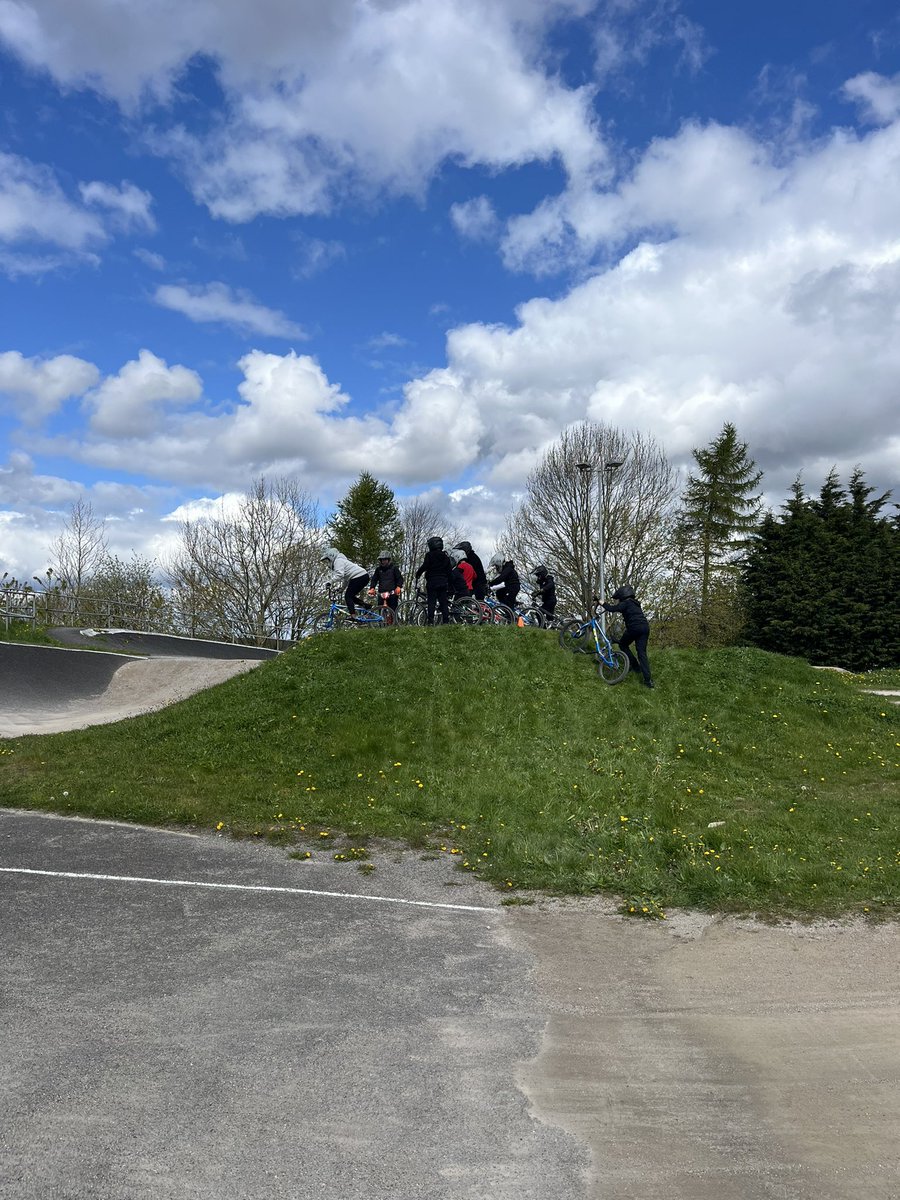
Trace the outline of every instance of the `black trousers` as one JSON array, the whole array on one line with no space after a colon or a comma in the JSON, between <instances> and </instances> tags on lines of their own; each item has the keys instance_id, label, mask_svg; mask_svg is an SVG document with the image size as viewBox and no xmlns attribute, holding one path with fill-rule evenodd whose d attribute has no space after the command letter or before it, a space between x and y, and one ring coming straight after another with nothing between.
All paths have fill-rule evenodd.
<instances>
[{"instance_id":1,"label":"black trousers","mask_svg":"<svg viewBox=\"0 0 900 1200\"><path fill-rule=\"evenodd\" d=\"M618 645L628 656L631 671L640 671L646 684L651 681L651 674L647 651L649 632L634 633L626 631L622 638L618 641ZM637 654L637 659L630 649L633 644Z\"/></svg>"},{"instance_id":2,"label":"black trousers","mask_svg":"<svg viewBox=\"0 0 900 1200\"><path fill-rule=\"evenodd\" d=\"M427 582L426 589L426 622L429 626L434 624L435 608L439 606L444 624L449 623L449 590L447 582L442 584Z\"/></svg>"},{"instance_id":3,"label":"black trousers","mask_svg":"<svg viewBox=\"0 0 900 1200\"><path fill-rule=\"evenodd\" d=\"M363 589L369 582L369 575L365 574L352 579L347 585L344 597L345 603L351 614L355 612L355 603Z\"/></svg>"}]
</instances>

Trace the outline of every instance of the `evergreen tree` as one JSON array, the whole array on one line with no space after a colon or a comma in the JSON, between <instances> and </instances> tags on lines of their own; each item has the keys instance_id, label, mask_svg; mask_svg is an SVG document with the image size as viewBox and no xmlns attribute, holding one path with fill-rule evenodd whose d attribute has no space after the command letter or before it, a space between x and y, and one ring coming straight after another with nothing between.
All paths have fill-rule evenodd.
<instances>
[{"instance_id":1,"label":"evergreen tree","mask_svg":"<svg viewBox=\"0 0 900 1200\"><path fill-rule=\"evenodd\" d=\"M728 422L708 447L692 451L699 471L689 476L683 496L677 537L684 548L688 572L695 578L699 599L700 644L708 644L716 626L721 623L723 598L735 595L733 581L740 568L740 555L759 519L760 496L752 494L763 476L749 456L746 443L740 442L734 425Z\"/></svg>"},{"instance_id":2,"label":"evergreen tree","mask_svg":"<svg viewBox=\"0 0 900 1200\"><path fill-rule=\"evenodd\" d=\"M767 650L807 657L812 662L861 670L900 664L900 530L897 519L889 520L882 514L889 495L874 497L860 470L856 470L846 491L833 470L827 477L817 498L806 497L798 480L780 516L768 515L761 525L748 557L745 578L748 612L747 634L751 641Z\"/></svg>"},{"instance_id":3,"label":"evergreen tree","mask_svg":"<svg viewBox=\"0 0 900 1200\"><path fill-rule=\"evenodd\" d=\"M341 553L368 570L376 561L379 550L387 548L398 561L403 537L403 532L398 508L393 491L364 470L339 503L336 511L327 524L327 533L331 542Z\"/></svg>"}]
</instances>

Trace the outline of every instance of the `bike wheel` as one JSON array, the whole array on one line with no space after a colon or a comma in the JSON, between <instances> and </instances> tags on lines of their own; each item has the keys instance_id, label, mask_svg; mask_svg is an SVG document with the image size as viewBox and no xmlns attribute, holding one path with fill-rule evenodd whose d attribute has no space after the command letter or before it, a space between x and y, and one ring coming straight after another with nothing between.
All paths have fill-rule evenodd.
<instances>
[{"instance_id":1,"label":"bike wheel","mask_svg":"<svg viewBox=\"0 0 900 1200\"><path fill-rule=\"evenodd\" d=\"M451 624L478 625L482 619L480 607L474 600L461 600L452 606L450 612Z\"/></svg>"},{"instance_id":2,"label":"bike wheel","mask_svg":"<svg viewBox=\"0 0 900 1200\"><path fill-rule=\"evenodd\" d=\"M329 632L333 631L336 627L330 611L326 611L317 615L312 622L312 630L314 634Z\"/></svg>"},{"instance_id":3,"label":"bike wheel","mask_svg":"<svg viewBox=\"0 0 900 1200\"><path fill-rule=\"evenodd\" d=\"M527 625L542 628L545 620L543 612L539 609L535 607L528 607L522 611L522 615Z\"/></svg>"},{"instance_id":4,"label":"bike wheel","mask_svg":"<svg viewBox=\"0 0 900 1200\"><path fill-rule=\"evenodd\" d=\"M593 632L590 622L583 622L576 618L572 618L562 624L559 631L559 643L562 648L578 653L594 653L596 648L594 643Z\"/></svg>"},{"instance_id":5,"label":"bike wheel","mask_svg":"<svg viewBox=\"0 0 900 1200\"><path fill-rule=\"evenodd\" d=\"M395 612L389 606L385 605L378 610L381 617L384 628L392 628L397 622L397 618Z\"/></svg>"},{"instance_id":6,"label":"bike wheel","mask_svg":"<svg viewBox=\"0 0 900 1200\"><path fill-rule=\"evenodd\" d=\"M600 678L609 685L613 685L623 681L629 672L630 666L627 654L621 650L613 648L609 655L609 661L604 655L597 659L597 668Z\"/></svg>"}]
</instances>

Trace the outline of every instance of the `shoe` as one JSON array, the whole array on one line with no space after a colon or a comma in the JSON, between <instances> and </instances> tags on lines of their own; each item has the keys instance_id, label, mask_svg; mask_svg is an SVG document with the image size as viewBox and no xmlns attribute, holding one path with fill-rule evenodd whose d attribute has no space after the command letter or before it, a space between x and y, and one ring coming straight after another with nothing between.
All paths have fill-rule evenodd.
<instances>
[{"instance_id":1,"label":"shoe","mask_svg":"<svg viewBox=\"0 0 900 1200\"><path fill-rule=\"evenodd\" d=\"M645 686L651 689L655 687L655 685L652 679L649 679L645 681Z\"/></svg>"}]
</instances>

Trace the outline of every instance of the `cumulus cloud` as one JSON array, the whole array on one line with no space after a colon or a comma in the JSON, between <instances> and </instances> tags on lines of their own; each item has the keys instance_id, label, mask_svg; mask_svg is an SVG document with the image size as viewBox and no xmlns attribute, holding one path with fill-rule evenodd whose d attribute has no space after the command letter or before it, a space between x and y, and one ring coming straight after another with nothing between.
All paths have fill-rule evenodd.
<instances>
[{"instance_id":1,"label":"cumulus cloud","mask_svg":"<svg viewBox=\"0 0 900 1200\"><path fill-rule=\"evenodd\" d=\"M155 231L156 224L151 212L152 198L150 194L124 180L119 187L98 181L79 184L79 189L82 199L87 206L100 208L108 211L121 228L128 230Z\"/></svg>"},{"instance_id":2,"label":"cumulus cloud","mask_svg":"<svg viewBox=\"0 0 900 1200\"><path fill-rule=\"evenodd\" d=\"M305 339L307 335L301 326L279 311L261 305L247 292L234 290L221 281L202 285L161 285L155 291L154 300L161 306L183 314L193 321L226 324L241 330L279 338Z\"/></svg>"},{"instance_id":3,"label":"cumulus cloud","mask_svg":"<svg viewBox=\"0 0 900 1200\"><path fill-rule=\"evenodd\" d=\"M900 73L888 78L873 72L866 72L851 79L844 84L843 93L850 100L858 103L869 120L876 124L888 124L900 117Z\"/></svg>"},{"instance_id":4,"label":"cumulus cloud","mask_svg":"<svg viewBox=\"0 0 900 1200\"><path fill-rule=\"evenodd\" d=\"M99 372L96 366L74 356L60 355L46 360L38 357L26 358L17 351L0 352L0 396L7 397L7 403L25 424L35 424L57 410L66 399L81 395L98 380Z\"/></svg>"},{"instance_id":5,"label":"cumulus cloud","mask_svg":"<svg viewBox=\"0 0 900 1200\"><path fill-rule=\"evenodd\" d=\"M66 197L51 169L18 156L0 152L0 242L12 244L45 243L73 253L85 253L93 245L105 239L105 229L98 217L75 204Z\"/></svg>"},{"instance_id":6,"label":"cumulus cloud","mask_svg":"<svg viewBox=\"0 0 900 1200\"><path fill-rule=\"evenodd\" d=\"M494 237L499 228L499 221L489 197L482 195L467 201L453 204L450 210L451 222L462 237L472 240L488 240Z\"/></svg>"},{"instance_id":7,"label":"cumulus cloud","mask_svg":"<svg viewBox=\"0 0 900 1200\"><path fill-rule=\"evenodd\" d=\"M108 377L85 398L85 405L90 415L90 427L97 434L117 438L141 438L155 432L165 413L175 406L183 406L197 401L202 394L202 382L195 372L179 365L171 367L148 350L141 350L137 360L126 363L116 375Z\"/></svg>"},{"instance_id":8,"label":"cumulus cloud","mask_svg":"<svg viewBox=\"0 0 900 1200\"><path fill-rule=\"evenodd\" d=\"M361 5L355 0L264 0L250 8L236 0L200 0L173 9L167 0L151 0L126 8L112 0L7 0L0 4L0 38L27 63L47 69L62 86L90 86L133 108L147 91L165 103L186 63L199 54L213 64L227 101L219 123L198 139L179 126L160 133L155 145L181 162L196 197L220 217L243 222L263 212L279 215L327 212L340 196L361 187L419 194L445 159L500 168L536 160L561 162L570 177L596 171L606 157L593 115L591 88L568 88L542 59L542 36L556 20L587 15L597 0L405 0Z\"/></svg>"}]
</instances>

